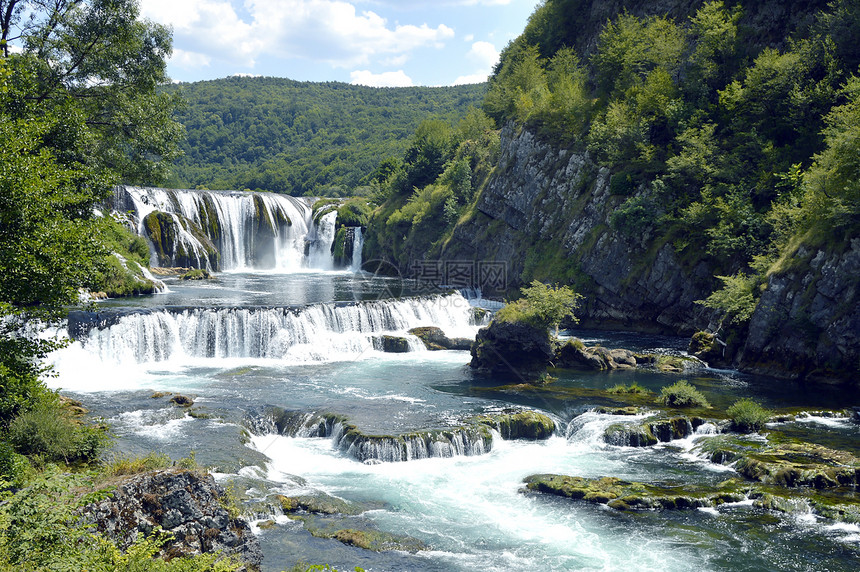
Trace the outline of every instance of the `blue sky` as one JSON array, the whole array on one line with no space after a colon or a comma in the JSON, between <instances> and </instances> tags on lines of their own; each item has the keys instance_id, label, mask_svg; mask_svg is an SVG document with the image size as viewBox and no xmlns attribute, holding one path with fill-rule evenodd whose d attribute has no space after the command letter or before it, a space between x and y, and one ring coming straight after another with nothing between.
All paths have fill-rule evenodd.
<instances>
[{"instance_id":1,"label":"blue sky","mask_svg":"<svg viewBox=\"0 0 860 572\"><path fill-rule=\"evenodd\" d=\"M167 70L174 81L194 81L219 78L240 74L285 77L305 81L339 81L373 86L450 85L484 81L498 59L498 52L522 31L529 17L541 0L140 0L142 16L173 27L174 52Z\"/></svg>"}]
</instances>

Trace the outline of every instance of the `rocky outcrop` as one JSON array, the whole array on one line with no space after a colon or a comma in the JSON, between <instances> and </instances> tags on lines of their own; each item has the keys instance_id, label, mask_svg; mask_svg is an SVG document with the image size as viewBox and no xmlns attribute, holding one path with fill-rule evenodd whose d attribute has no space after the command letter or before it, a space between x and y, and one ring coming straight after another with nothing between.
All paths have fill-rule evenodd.
<instances>
[{"instance_id":1,"label":"rocky outcrop","mask_svg":"<svg viewBox=\"0 0 860 572\"><path fill-rule=\"evenodd\" d=\"M374 349L387 353L405 353L410 351L408 339L400 336L386 335L382 335L373 338Z\"/></svg>"},{"instance_id":2,"label":"rocky outcrop","mask_svg":"<svg viewBox=\"0 0 860 572\"><path fill-rule=\"evenodd\" d=\"M488 327L480 329L471 348L471 367L480 373L514 375L528 380L535 377L544 371L553 358L554 354L553 346L547 331L524 322L507 322L495 320Z\"/></svg>"},{"instance_id":3,"label":"rocky outcrop","mask_svg":"<svg viewBox=\"0 0 860 572\"><path fill-rule=\"evenodd\" d=\"M553 363L556 367L592 371L596 371L635 368L640 360L644 363L647 361L640 356L639 361L633 352L623 349L609 349L598 346L586 348L580 340L571 340L556 349Z\"/></svg>"},{"instance_id":4,"label":"rocky outcrop","mask_svg":"<svg viewBox=\"0 0 860 572\"><path fill-rule=\"evenodd\" d=\"M523 411L514 413L505 413L479 416L469 421L490 427L498 431L502 438L508 440L516 439L531 440L546 440L554 434L556 427L554 421L546 415L533 411Z\"/></svg>"},{"instance_id":5,"label":"rocky outcrop","mask_svg":"<svg viewBox=\"0 0 860 572\"><path fill-rule=\"evenodd\" d=\"M854 487L860 484L860 459L850 453L811 443L786 443L770 438L764 445L759 441L751 441L734 436L720 436L705 440L696 447L711 460L723 464L733 464L737 472L749 480L788 488L807 487L821 490L843 487Z\"/></svg>"},{"instance_id":6,"label":"rocky outcrop","mask_svg":"<svg viewBox=\"0 0 860 572\"><path fill-rule=\"evenodd\" d=\"M605 429L603 438L606 443L618 446L643 447L654 445L660 442L667 442L688 437L694 432L696 428L704 423L703 419L697 417L689 418L681 416L668 418L649 419L639 423L618 423L611 425Z\"/></svg>"},{"instance_id":7,"label":"rocky outcrop","mask_svg":"<svg viewBox=\"0 0 860 572\"><path fill-rule=\"evenodd\" d=\"M800 248L791 259L788 269L770 276L765 290L750 321L745 342L735 361L736 366L744 370L763 374L812 380L844 380L860 385L860 242L859 238L848 241L839 248Z\"/></svg>"},{"instance_id":8,"label":"rocky outcrop","mask_svg":"<svg viewBox=\"0 0 860 572\"><path fill-rule=\"evenodd\" d=\"M225 557L236 557L245 563L247 571L258 570L262 560L262 554L257 538L253 535L247 522L231 514L226 507L224 490L216 483L211 475L185 470L162 470L134 476L120 483L108 498L88 505L81 510L85 520L123 547L129 547L140 533L149 535L159 527L174 537L162 548L162 556L169 558L196 554L221 552Z\"/></svg>"}]
</instances>

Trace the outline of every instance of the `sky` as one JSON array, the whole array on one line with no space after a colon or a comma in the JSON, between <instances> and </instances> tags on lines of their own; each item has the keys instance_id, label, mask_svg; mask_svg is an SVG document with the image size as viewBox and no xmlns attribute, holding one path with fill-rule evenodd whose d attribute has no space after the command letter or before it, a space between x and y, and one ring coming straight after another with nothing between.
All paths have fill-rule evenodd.
<instances>
[{"instance_id":1,"label":"sky","mask_svg":"<svg viewBox=\"0 0 860 572\"><path fill-rule=\"evenodd\" d=\"M336 81L380 87L441 86L483 82L491 72L501 50L523 31L528 18L542 0L140 0L141 17L170 26L173 31L173 54L168 63L168 73L174 81L189 82L240 75L284 77L302 81Z\"/></svg>"}]
</instances>

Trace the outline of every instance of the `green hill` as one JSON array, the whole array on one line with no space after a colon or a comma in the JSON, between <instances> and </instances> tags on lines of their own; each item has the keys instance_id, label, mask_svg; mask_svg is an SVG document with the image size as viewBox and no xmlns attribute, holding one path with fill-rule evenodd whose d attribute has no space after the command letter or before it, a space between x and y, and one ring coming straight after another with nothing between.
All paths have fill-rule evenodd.
<instances>
[{"instance_id":1,"label":"green hill","mask_svg":"<svg viewBox=\"0 0 860 572\"><path fill-rule=\"evenodd\" d=\"M175 187L248 188L300 195L304 194L340 196L351 193L378 165L381 158L401 155L407 148L410 138L422 120L432 116L450 122L462 117L470 106L480 106L487 84L446 87L374 88L334 82L316 83L277 78L232 77L224 79L171 86L166 90L179 92L187 104L176 116L188 132L183 156L176 162L169 185Z\"/></svg>"}]
</instances>

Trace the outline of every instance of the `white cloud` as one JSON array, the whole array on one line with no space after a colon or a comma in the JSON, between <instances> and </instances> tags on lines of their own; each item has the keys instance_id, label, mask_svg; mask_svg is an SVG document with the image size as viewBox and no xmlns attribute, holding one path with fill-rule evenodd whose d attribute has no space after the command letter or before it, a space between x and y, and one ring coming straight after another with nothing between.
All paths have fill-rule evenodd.
<instances>
[{"instance_id":1,"label":"white cloud","mask_svg":"<svg viewBox=\"0 0 860 572\"><path fill-rule=\"evenodd\" d=\"M500 54L496 49L493 44L483 41L474 42L467 56L473 61L474 61L483 67L491 68L498 63Z\"/></svg>"},{"instance_id":2,"label":"white cloud","mask_svg":"<svg viewBox=\"0 0 860 572\"><path fill-rule=\"evenodd\" d=\"M368 63L375 58L387 56L390 61L396 61L414 50L427 47L440 48L455 35L453 29L442 24L432 28L426 24L390 24L386 19L371 11L357 12L354 4L341 0L244 0L245 19L232 6L238 0L141 0L142 15L156 21L172 25L175 36L188 51L208 55L211 59L253 67L256 59L266 55L326 62L337 67L349 67Z\"/></svg>"},{"instance_id":3,"label":"white cloud","mask_svg":"<svg viewBox=\"0 0 860 572\"><path fill-rule=\"evenodd\" d=\"M479 41L473 43L466 57L477 64L479 69L474 73L460 76L455 79L452 85L456 85L480 83L487 81L488 77L499 60L499 53L491 43L483 41Z\"/></svg>"},{"instance_id":4,"label":"white cloud","mask_svg":"<svg viewBox=\"0 0 860 572\"><path fill-rule=\"evenodd\" d=\"M402 55L395 56L388 58L383 59L380 63L385 66L392 67L398 67L402 66L409 60L409 56L406 54L400 54Z\"/></svg>"},{"instance_id":5,"label":"white cloud","mask_svg":"<svg viewBox=\"0 0 860 572\"><path fill-rule=\"evenodd\" d=\"M488 79L489 73L479 73L475 74L467 75L457 77L451 85L456 85L473 84L486 82Z\"/></svg>"},{"instance_id":6,"label":"white cloud","mask_svg":"<svg viewBox=\"0 0 860 572\"><path fill-rule=\"evenodd\" d=\"M175 49L170 59L171 62L183 68L190 69L209 66L211 62L211 58L205 54L194 52L190 52L179 49Z\"/></svg>"},{"instance_id":7,"label":"white cloud","mask_svg":"<svg viewBox=\"0 0 860 572\"><path fill-rule=\"evenodd\" d=\"M350 73L351 83L355 85L362 85L374 87L409 87L413 85L412 79L401 70L394 72L387 72L375 74L368 70L357 70Z\"/></svg>"},{"instance_id":8,"label":"white cloud","mask_svg":"<svg viewBox=\"0 0 860 572\"><path fill-rule=\"evenodd\" d=\"M463 39L464 42L472 42L474 39L474 34L467 34Z\"/></svg>"}]
</instances>

